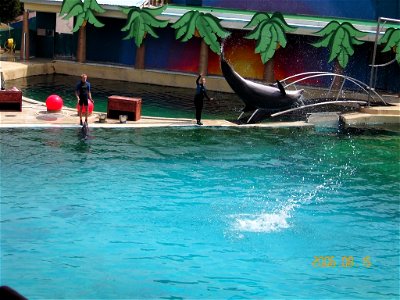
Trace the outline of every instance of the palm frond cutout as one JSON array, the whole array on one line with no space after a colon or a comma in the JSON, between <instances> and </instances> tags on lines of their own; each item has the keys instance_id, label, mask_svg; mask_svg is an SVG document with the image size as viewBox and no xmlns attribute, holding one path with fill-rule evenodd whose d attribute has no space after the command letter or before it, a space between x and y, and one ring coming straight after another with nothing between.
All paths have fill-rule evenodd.
<instances>
[{"instance_id":1,"label":"palm frond cutout","mask_svg":"<svg viewBox=\"0 0 400 300\"><path fill-rule=\"evenodd\" d=\"M72 30L74 32L78 31L81 26L85 26L87 22L88 22L96 27L103 27L104 25L95 17L94 13L104 13L105 11L97 2L96 0L84 0L84 3L80 0L64 0L62 4L60 13L64 19L68 19L72 17L76 17L76 21L75 25Z\"/></svg>"},{"instance_id":2,"label":"palm frond cutout","mask_svg":"<svg viewBox=\"0 0 400 300\"><path fill-rule=\"evenodd\" d=\"M156 8L156 9L132 7L122 7L121 10L123 13L127 14L127 21L125 25L120 31L127 31L128 34L124 37L124 40L130 39L134 39L137 47L140 47L147 33L148 33L155 38L159 38L154 29L155 28L165 28L169 22L157 19L156 16L160 15L165 9L165 7Z\"/></svg>"},{"instance_id":3,"label":"palm frond cutout","mask_svg":"<svg viewBox=\"0 0 400 300\"><path fill-rule=\"evenodd\" d=\"M391 49L395 51L396 55L396 60L400 65L400 29L388 28L385 32L385 33L378 42L379 45L384 44L385 46L382 50L382 52L386 52L391 50Z\"/></svg>"},{"instance_id":4,"label":"palm frond cutout","mask_svg":"<svg viewBox=\"0 0 400 300\"><path fill-rule=\"evenodd\" d=\"M217 37L224 38L231 34L220 25L220 20L211 14L209 13L204 13L194 10L196 11L189 11L186 13L171 26L173 28L176 30L176 39L180 39L183 43L187 41L197 34L202 37L205 43L209 46L211 50L217 54L221 54L220 44Z\"/></svg>"},{"instance_id":5,"label":"palm frond cutout","mask_svg":"<svg viewBox=\"0 0 400 300\"><path fill-rule=\"evenodd\" d=\"M290 32L296 30L296 27L288 25L281 13L275 12L271 17L266 13L259 12L255 14L248 24L244 28L255 27L250 33L244 37L248 39L253 39L257 41L255 51L255 53L260 53L261 59L264 64L274 56L275 52L279 46L285 48L287 44L286 32Z\"/></svg>"},{"instance_id":6,"label":"palm frond cutout","mask_svg":"<svg viewBox=\"0 0 400 300\"><path fill-rule=\"evenodd\" d=\"M330 52L329 60L328 63L332 62L336 57L341 67L345 68L347 66L349 59L354 53L354 45L360 45L365 42L359 40L358 38L365 36L367 33L357 30L351 23L345 22L341 24L336 21L330 21L324 28L317 32L314 33L323 37L317 42L310 44L317 48L324 47L328 48Z\"/></svg>"}]
</instances>

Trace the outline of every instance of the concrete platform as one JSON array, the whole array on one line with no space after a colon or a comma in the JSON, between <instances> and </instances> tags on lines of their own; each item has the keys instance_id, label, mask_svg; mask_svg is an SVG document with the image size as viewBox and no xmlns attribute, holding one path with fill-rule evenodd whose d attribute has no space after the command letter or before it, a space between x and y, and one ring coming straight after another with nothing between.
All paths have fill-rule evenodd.
<instances>
[{"instance_id":1,"label":"concrete platform","mask_svg":"<svg viewBox=\"0 0 400 300\"><path fill-rule=\"evenodd\" d=\"M383 125L393 125L400 126L400 103L392 103L391 106L363 107L359 110L361 112L344 114L340 117L347 127L373 127L377 125L380 127Z\"/></svg>"},{"instance_id":2,"label":"concrete platform","mask_svg":"<svg viewBox=\"0 0 400 300\"><path fill-rule=\"evenodd\" d=\"M364 107L363 106L360 110L360 113L362 113L374 115L383 115L400 116L400 104L398 103L392 103L391 106Z\"/></svg>"},{"instance_id":3,"label":"concrete platform","mask_svg":"<svg viewBox=\"0 0 400 300\"><path fill-rule=\"evenodd\" d=\"M48 112L44 103L23 97L23 101L22 112L14 111L0 111L0 128L19 128L40 127L44 128L49 127L80 127L79 122L79 117L76 110L65 107L59 112ZM93 112L89 117L89 127L96 128L135 128L158 127L199 127L194 119L150 117L143 116L139 121L128 121L125 123L121 123L116 119L107 119L105 123L99 123L99 116L105 112ZM302 121L296 122L280 122L238 125L238 124L224 120L202 120L204 125L200 127L251 127L274 128L313 128L313 125Z\"/></svg>"}]
</instances>

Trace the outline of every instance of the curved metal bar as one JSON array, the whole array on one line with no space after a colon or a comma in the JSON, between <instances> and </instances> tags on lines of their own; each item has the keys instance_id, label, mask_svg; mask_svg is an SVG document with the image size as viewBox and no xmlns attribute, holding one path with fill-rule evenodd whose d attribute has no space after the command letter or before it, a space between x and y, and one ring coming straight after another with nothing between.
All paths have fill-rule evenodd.
<instances>
[{"instance_id":1,"label":"curved metal bar","mask_svg":"<svg viewBox=\"0 0 400 300\"><path fill-rule=\"evenodd\" d=\"M389 65L395 62L396 60L396 58L394 58L394 59L386 63L378 65L368 65L371 67L384 67Z\"/></svg>"},{"instance_id":2,"label":"curved metal bar","mask_svg":"<svg viewBox=\"0 0 400 300\"><path fill-rule=\"evenodd\" d=\"M322 72L316 71L312 72L305 72L296 74L288 77L282 80L283 81L297 77L305 75L317 75L312 77L318 77L318 75L324 76L328 76L328 75L332 76L336 76L353 80L353 81L357 82L362 85L363 85L368 88L369 88L369 86L363 82L355 78L352 78L352 77L334 73L330 72ZM297 80L297 82L310 78L313 78L311 77L307 77ZM289 84L287 85L291 85L295 83L296 82L293 82Z\"/></svg>"},{"instance_id":3,"label":"curved metal bar","mask_svg":"<svg viewBox=\"0 0 400 300\"><path fill-rule=\"evenodd\" d=\"M291 79L305 75L327 74L331 72L311 71L313 72L304 72L292 75L281 80L279 81L282 82L286 85L285 86L286 88L289 84L286 83L287 80ZM295 84L292 85L295 87L296 91L297 89L297 88Z\"/></svg>"},{"instance_id":4,"label":"curved metal bar","mask_svg":"<svg viewBox=\"0 0 400 300\"><path fill-rule=\"evenodd\" d=\"M283 81L283 82L289 79L290 79L301 76L305 75L316 74L329 74L332 72L325 72L317 71L314 71L310 72L306 72L295 74L285 78L285 79L280 80ZM334 74L333 72L332 74Z\"/></svg>"},{"instance_id":5,"label":"curved metal bar","mask_svg":"<svg viewBox=\"0 0 400 300\"><path fill-rule=\"evenodd\" d=\"M311 76L304 77L288 84L286 87L302 81L307 79L319 77L326 76L340 77L348 80L354 83L358 83L360 88L361 87L363 86L365 87L368 89L369 89L368 85L361 81L357 79L347 76L339 74L328 72L318 72L312 73L314 72L307 72L311 74Z\"/></svg>"},{"instance_id":6,"label":"curved metal bar","mask_svg":"<svg viewBox=\"0 0 400 300\"><path fill-rule=\"evenodd\" d=\"M308 76L297 80L293 82L292 82L286 86L285 87L285 88L289 86L305 80L312 78L320 77L325 76L335 76L343 78L352 82L367 93L368 93L367 91L361 84L365 85L365 84L361 82L359 84L356 79L354 81L350 79L346 76L333 73L326 73L324 74L320 74Z\"/></svg>"},{"instance_id":7,"label":"curved metal bar","mask_svg":"<svg viewBox=\"0 0 400 300\"><path fill-rule=\"evenodd\" d=\"M351 82L356 85L361 89L368 95L371 95L369 91L372 91L374 95L378 97L383 103L388 104L384 100L376 91L371 89L368 85L361 81L351 77L339 74L328 72L306 72L304 73L296 74L287 78L286 78L282 81L285 81L290 78L293 78L298 77L304 75L311 75L299 79L292 82L286 85L285 88L305 80L313 78L327 76L340 77Z\"/></svg>"},{"instance_id":8,"label":"curved metal bar","mask_svg":"<svg viewBox=\"0 0 400 300\"><path fill-rule=\"evenodd\" d=\"M361 101L352 100L348 101L330 101L319 103L308 105L303 106L290 109L272 114L271 113L271 117L275 117L281 115L291 112L303 109L312 107L325 105L330 104L336 104L334 105L343 104L347 104L351 103L358 104L364 104L368 103L365 101Z\"/></svg>"}]
</instances>

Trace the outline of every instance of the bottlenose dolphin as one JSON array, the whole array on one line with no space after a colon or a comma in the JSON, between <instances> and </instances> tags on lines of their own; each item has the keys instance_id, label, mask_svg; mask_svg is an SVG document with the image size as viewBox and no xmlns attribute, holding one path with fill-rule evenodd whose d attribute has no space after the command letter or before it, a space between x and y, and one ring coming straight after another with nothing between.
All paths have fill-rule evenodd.
<instances>
[{"instance_id":1,"label":"bottlenose dolphin","mask_svg":"<svg viewBox=\"0 0 400 300\"><path fill-rule=\"evenodd\" d=\"M230 86L233 90L241 99L245 105L242 112L255 111L251 117L249 118L247 122L251 122L250 121L257 111L262 110L270 113L291 108L297 104L301 104L301 100L304 90L290 91L286 91L281 83L277 80L277 87L260 84L243 78L229 65L222 54L221 55L220 64L223 75Z\"/></svg>"},{"instance_id":2,"label":"bottlenose dolphin","mask_svg":"<svg viewBox=\"0 0 400 300\"><path fill-rule=\"evenodd\" d=\"M83 124L82 129L81 127L81 132L82 138L86 140L87 139L89 134L89 130L88 123L85 121Z\"/></svg>"}]
</instances>

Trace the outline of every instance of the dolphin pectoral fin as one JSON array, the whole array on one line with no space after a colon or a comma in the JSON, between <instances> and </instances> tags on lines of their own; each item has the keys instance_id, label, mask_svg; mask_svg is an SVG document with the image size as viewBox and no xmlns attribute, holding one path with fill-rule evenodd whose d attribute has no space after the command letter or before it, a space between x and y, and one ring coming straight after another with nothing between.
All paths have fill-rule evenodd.
<instances>
[{"instance_id":1,"label":"dolphin pectoral fin","mask_svg":"<svg viewBox=\"0 0 400 300\"><path fill-rule=\"evenodd\" d=\"M281 81L276 80L278 81L276 81L279 89L283 97L284 96L286 95L286 92L283 86L280 82Z\"/></svg>"}]
</instances>

